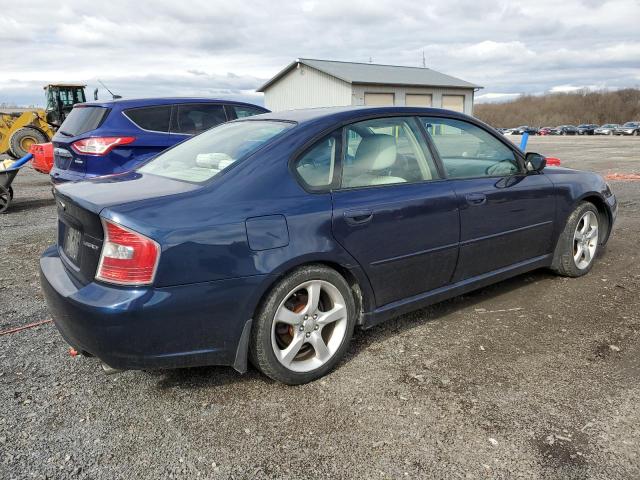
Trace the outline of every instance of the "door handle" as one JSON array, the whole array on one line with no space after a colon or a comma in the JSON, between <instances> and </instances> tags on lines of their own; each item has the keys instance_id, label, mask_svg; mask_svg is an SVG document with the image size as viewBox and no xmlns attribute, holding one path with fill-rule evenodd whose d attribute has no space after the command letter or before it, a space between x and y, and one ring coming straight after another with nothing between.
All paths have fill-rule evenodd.
<instances>
[{"instance_id":1,"label":"door handle","mask_svg":"<svg viewBox=\"0 0 640 480\"><path fill-rule=\"evenodd\" d=\"M474 206L481 205L485 203L486 203L486 195L484 194L477 193L473 193L471 194L467 194L465 197L468 204Z\"/></svg>"},{"instance_id":2,"label":"door handle","mask_svg":"<svg viewBox=\"0 0 640 480\"><path fill-rule=\"evenodd\" d=\"M346 222L351 225L361 225L369 222L373 217L373 211L369 209L360 209L358 210L352 210L346 211L343 213Z\"/></svg>"}]
</instances>

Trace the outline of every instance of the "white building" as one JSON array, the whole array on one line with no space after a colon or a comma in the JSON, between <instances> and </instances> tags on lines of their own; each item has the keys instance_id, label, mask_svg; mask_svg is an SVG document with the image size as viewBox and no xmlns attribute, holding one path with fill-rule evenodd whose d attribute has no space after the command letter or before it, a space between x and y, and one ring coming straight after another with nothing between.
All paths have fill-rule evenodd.
<instances>
[{"instance_id":1,"label":"white building","mask_svg":"<svg viewBox=\"0 0 640 480\"><path fill-rule=\"evenodd\" d=\"M358 105L372 105L423 106L449 109L471 114L473 110L474 92L482 87L448 75L426 68L308 59L298 59L290 64L256 91L264 93L266 107L273 111L316 107Z\"/></svg>"}]
</instances>

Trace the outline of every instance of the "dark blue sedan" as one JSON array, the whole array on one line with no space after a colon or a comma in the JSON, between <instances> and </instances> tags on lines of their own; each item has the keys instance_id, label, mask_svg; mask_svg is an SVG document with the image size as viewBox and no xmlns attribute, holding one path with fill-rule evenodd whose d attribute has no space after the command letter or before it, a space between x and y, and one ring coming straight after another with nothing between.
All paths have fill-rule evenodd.
<instances>
[{"instance_id":1,"label":"dark blue sedan","mask_svg":"<svg viewBox=\"0 0 640 480\"><path fill-rule=\"evenodd\" d=\"M56 188L59 219L58 242L43 253L40 264L42 285L56 325L66 340L77 349L97 356L108 369L134 369L226 364L245 372L248 359L267 376L292 385L307 382L326 374L343 356L356 326L366 329L389 318L537 268L550 268L561 275L575 277L588 273L601 246L606 244L617 213L616 198L599 174L546 166L543 155L523 153L493 129L471 117L445 110L395 107L358 108L348 107L271 113L227 123L199 135L157 156L136 171Z\"/></svg>"},{"instance_id":2,"label":"dark blue sedan","mask_svg":"<svg viewBox=\"0 0 640 480\"><path fill-rule=\"evenodd\" d=\"M78 104L74 107L52 139L54 150L54 165L50 173L52 182L56 184L65 182L86 180L98 176L119 173L133 169L160 152L190 137L227 121L267 112L266 108L235 101L201 98L146 98L142 99L126 99Z\"/></svg>"}]
</instances>

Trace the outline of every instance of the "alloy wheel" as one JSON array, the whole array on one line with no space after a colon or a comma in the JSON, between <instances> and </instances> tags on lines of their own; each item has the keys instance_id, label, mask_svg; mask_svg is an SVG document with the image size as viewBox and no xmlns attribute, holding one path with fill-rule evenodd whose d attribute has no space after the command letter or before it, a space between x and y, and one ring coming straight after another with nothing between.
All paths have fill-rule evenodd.
<instances>
[{"instance_id":1,"label":"alloy wheel","mask_svg":"<svg viewBox=\"0 0 640 480\"><path fill-rule=\"evenodd\" d=\"M598 219L596 214L592 211L586 211L578 222L574 233L573 242L573 257L575 264L579 269L583 270L589 266L593 259L597 248L598 238Z\"/></svg>"},{"instance_id":2,"label":"alloy wheel","mask_svg":"<svg viewBox=\"0 0 640 480\"><path fill-rule=\"evenodd\" d=\"M288 369L297 372L309 372L322 366L338 351L346 335L348 323L347 318L348 313L344 297L335 286L325 280L313 280L303 283L291 291L279 305L272 323L271 332L271 342L274 354L280 363Z\"/></svg>"}]
</instances>

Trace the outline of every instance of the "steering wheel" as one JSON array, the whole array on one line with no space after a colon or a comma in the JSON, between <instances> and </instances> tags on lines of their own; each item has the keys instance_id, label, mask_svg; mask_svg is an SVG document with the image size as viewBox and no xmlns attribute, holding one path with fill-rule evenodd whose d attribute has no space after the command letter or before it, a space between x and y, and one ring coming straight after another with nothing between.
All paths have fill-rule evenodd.
<instances>
[{"instance_id":1,"label":"steering wheel","mask_svg":"<svg viewBox=\"0 0 640 480\"><path fill-rule=\"evenodd\" d=\"M492 176L510 174L515 172L514 168L513 161L509 159L505 159L493 164L486 169L485 172L488 176ZM508 163L508 168L503 164Z\"/></svg>"}]
</instances>

